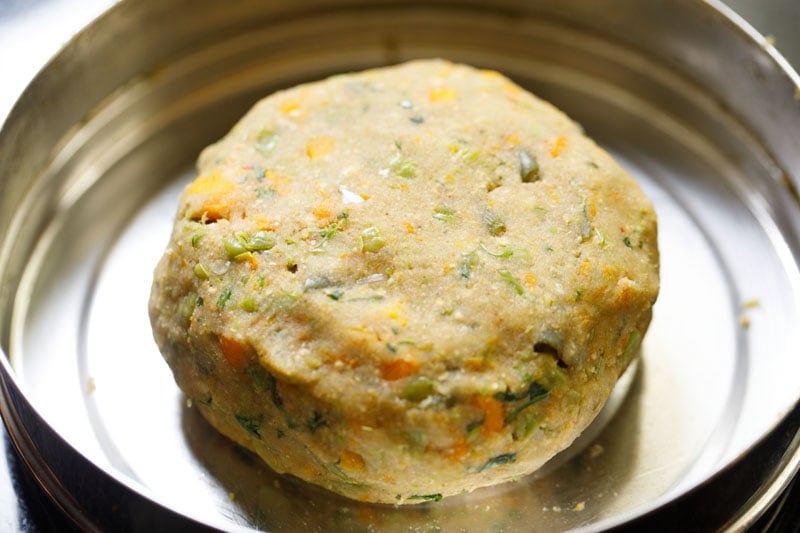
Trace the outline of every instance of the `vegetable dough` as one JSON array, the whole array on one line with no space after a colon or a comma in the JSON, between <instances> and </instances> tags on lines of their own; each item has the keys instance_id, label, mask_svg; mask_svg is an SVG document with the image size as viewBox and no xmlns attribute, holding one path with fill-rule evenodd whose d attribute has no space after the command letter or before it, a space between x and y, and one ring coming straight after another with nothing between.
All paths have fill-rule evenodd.
<instances>
[{"instance_id":1,"label":"vegetable dough","mask_svg":"<svg viewBox=\"0 0 800 533\"><path fill-rule=\"evenodd\" d=\"M414 504L514 479L534 471L579 435L601 409L648 328L659 282L654 208L631 177L562 113L497 73L435 59L329 78L274 94L261 101L222 139L199 157L197 178L182 192L171 239L155 273L149 309L155 338L181 389L216 429L257 454L271 467L361 501Z\"/></svg>"}]
</instances>

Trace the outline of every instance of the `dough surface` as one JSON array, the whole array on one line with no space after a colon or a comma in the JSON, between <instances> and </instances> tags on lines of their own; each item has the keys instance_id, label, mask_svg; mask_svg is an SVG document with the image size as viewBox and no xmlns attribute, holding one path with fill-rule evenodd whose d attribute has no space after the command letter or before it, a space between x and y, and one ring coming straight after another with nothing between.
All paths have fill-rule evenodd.
<instances>
[{"instance_id":1,"label":"dough surface","mask_svg":"<svg viewBox=\"0 0 800 533\"><path fill-rule=\"evenodd\" d=\"M635 181L565 115L497 73L439 60L425 60L335 77L275 93L256 104L222 140L202 151L197 178L182 192L171 239L155 273L149 308L154 336L181 389L216 429L260 456L269 466L360 501L414 504L514 479L532 472L573 441L598 413L639 345L648 326L659 286L655 212Z\"/></svg>"}]
</instances>

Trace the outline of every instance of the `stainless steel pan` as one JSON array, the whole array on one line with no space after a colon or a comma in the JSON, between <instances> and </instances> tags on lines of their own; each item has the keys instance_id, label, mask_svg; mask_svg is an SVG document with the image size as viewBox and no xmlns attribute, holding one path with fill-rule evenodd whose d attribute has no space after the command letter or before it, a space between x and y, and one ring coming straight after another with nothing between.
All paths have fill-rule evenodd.
<instances>
[{"instance_id":1,"label":"stainless steel pan","mask_svg":"<svg viewBox=\"0 0 800 533\"><path fill-rule=\"evenodd\" d=\"M741 26L715 1L677 0L668 2L551 0L454 1L254 1L122 1L70 42L33 81L9 116L0 135L0 328L3 417L17 449L54 500L82 527L121 530L193 528L296 530L552 530L660 525L735 528L752 524L799 469L800 367L800 80L765 39ZM499 70L566 111L637 176L655 202L660 224L662 290L637 370L597 430L544 471L507 486L401 510L349 502L274 473L210 429L180 395L151 338L145 309L152 269L166 242L178 190L191 176L193 162L202 147L221 136L252 103L275 89L345 71L434 55Z\"/></svg>"}]
</instances>

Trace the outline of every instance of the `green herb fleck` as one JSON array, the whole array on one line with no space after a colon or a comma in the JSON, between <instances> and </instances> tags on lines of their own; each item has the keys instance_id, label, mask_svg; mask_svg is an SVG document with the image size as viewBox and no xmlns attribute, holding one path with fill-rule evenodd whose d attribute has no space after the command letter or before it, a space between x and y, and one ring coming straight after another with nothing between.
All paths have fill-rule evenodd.
<instances>
[{"instance_id":1,"label":"green herb fleck","mask_svg":"<svg viewBox=\"0 0 800 533\"><path fill-rule=\"evenodd\" d=\"M435 494L416 495L412 495L408 497L409 500L432 501L436 502L441 501L443 497L441 493L433 493Z\"/></svg>"},{"instance_id":2,"label":"green herb fleck","mask_svg":"<svg viewBox=\"0 0 800 533\"><path fill-rule=\"evenodd\" d=\"M219 309L223 309L228 301L231 297L232 293L231 289L227 289L222 292L218 298L217 302L217 306Z\"/></svg>"},{"instance_id":3,"label":"green herb fleck","mask_svg":"<svg viewBox=\"0 0 800 533\"><path fill-rule=\"evenodd\" d=\"M580 301L583 295L584 288L579 288L577 289L576 290L574 299L576 302Z\"/></svg>"},{"instance_id":4,"label":"green herb fleck","mask_svg":"<svg viewBox=\"0 0 800 533\"><path fill-rule=\"evenodd\" d=\"M457 265L459 274L465 279L470 279L474 269L478 264L478 258L476 252L469 252L471 253L462 254L459 260Z\"/></svg>"},{"instance_id":5,"label":"green herb fleck","mask_svg":"<svg viewBox=\"0 0 800 533\"><path fill-rule=\"evenodd\" d=\"M524 288L516 278L507 270L504 269L499 271L500 276L508 283L509 283L518 295L522 295L524 292Z\"/></svg>"},{"instance_id":6,"label":"green herb fleck","mask_svg":"<svg viewBox=\"0 0 800 533\"><path fill-rule=\"evenodd\" d=\"M513 254L513 250L509 248L506 248L501 251L496 252L489 250L486 246L481 243L479 246L483 251L492 256L500 258L510 258Z\"/></svg>"},{"instance_id":7,"label":"green herb fleck","mask_svg":"<svg viewBox=\"0 0 800 533\"><path fill-rule=\"evenodd\" d=\"M261 199L274 197L277 193L275 189L271 188L266 189L262 188L256 188L256 194L257 198Z\"/></svg>"},{"instance_id":8,"label":"green herb fleck","mask_svg":"<svg viewBox=\"0 0 800 533\"><path fill-rule=\"evenodd\" d=\"M627 236L623 238L623 242L627 248L632 248L632 245L630 240Z\"/></svg>"},{"instance_id":9,"label":"green herb fleck","mask_svg":"<svg viewBox=\"0 0 800 533\"><path fill-rule=\"evenodd\" d=\"M196 306L201 307L199 306L203 306L204 302L203 298L199 296L198 296L196 300Z\"/></svg>"},{"instance_id":10,"label":"green herb fleck","mask_svg":"<svg viewBox=\"0 0 800 533\"><path fill-rule=\"evenodd\" d=\"M199 242L202 238L204 236L200 233L194 233L191 238L191 247L196 248Z\"/></svg>"},{"instance_id":11,"label":"green herb fleck","mask_svg":"<svg viewBox=\"0 0 800 533\"><path fill-rule=\"evenodd\" d=\"M445 204L438 204L434 209L433 218L443 221L450 221L455 218L456 212L453 208Z\"/></svg>"},{"instance_id":12,"label":"green herb fleck","mask_svg":"<svg viewBox=\"0 0 800 533\"><path fill-rule=\"evenodd\" d=\"M235 415L237 422L249 433L260 439L261 437L259 433L261 421L257 419L243 416L239 415Z\"/></svg>"},{"instance_id":13,"label":"green herb fleck","mask_svg":"<svg viewBox=\"0 0 800 533\"><path fill-rule=\"evenodd\" d=\"M410 179L416 177L416 170L414 164L407 160L403 159L398 156L391 161L390 166L391 171L399 176Z\"/></svg>"},{"instance_id":14,"label":"green herb fleck","mask_svg":"<svg viewBox=\"0 0 800 533\"><path fill-rule=\"evenodd\" d=\"M493 458L488 461L478 469L478 473L501 465L508 464L512 463L516 461L516 453L508 453L506 454L499 455Z\"/></svg>"},{"instance_id":15,"label":"green herb fleck","mask_svg":"<svg viewBox=\"0 0 800 533\"><path fill-rule=\"evenodd\" d=\"M527 401L517 407L510 413L506 417L504 421L507 425L511 422L521 413L529 407L538 402L548 397L550 392L547 389L536 382L533 382L525 393L514 395L511 393L497 393L500 394L506 394L509 399L502 400L495 394L495 398L501 401L511 401L523 399L527 397Z\"/></svg>"},{"instance_id":16,"label":"green herb fleck","mask_svg":"<svg viewBox=\"0 0 800 533\"><path fill-rule=\"evenodd\" d=\"M386 349L392 353L397 353L397 348L393 345L390 343L386 343Z\"/></svg>"},{"instance_id":17,"label":"green herb fleck","mask_svg":"<svg viewBox=\"0 0 800 533\"><path fill-rule=\"evenodd\" d=\"M279 139L279 135L271 129L265 129L260 130L256 137L255 149L263 155L267 156L274 150L277 145Z\"/></svg>"},{"instance_id":18,"label":"green herb fleck","mask_svg":"<svg viewBox=\"0 0 800 533\"><path fill-rule=\"evenodd\" d=\"M401 393L401 398L416 403L420 402L432 394L434 389L434 383L429 379L425 377L417 377L405 385Z\"/></svg>"},{"instance_id":19,"label":"green herb fleck","mask_svg":"<svg viewBox=\"0 0 800 533\"><path fill-rule=\"evenodd\" d=\"M412 116L409 120L413 123L417 124L421 124L424 122L424 118L422 116L416 115L414 116Z\"/></svg>"},{"instance_id":20,"label":"green herb fleck","mask_svg":"<svg viewBox=\"0 0 800 533\"><path fill-rule=\"evenodd\" d=\"M251 313L258 311L259 307L257 302L254 297L248 296L241 301L240 306L244 311Z\"/></svg>"},{"instance_id":21,"label":"green herb fleck","mask_svg":"<svg viewBox=\"0 0 800 533\"><path fill-rule=\"evenodd\" d=\"M344 293L344 291L340 289L337 289L330 293L327 293L327 296L333 300L338 301L343 297Z\"/></svg>"},{"instance_id":22,"label":"green herb fleck","mask_svg":"<svg viewBox=\"0 0 800 533\"><path fill-rule=\"evenodd\" d=\"M308 421L307 426L309 430L312 434L322 427L327 427L328 423L324 419L320 413L314 410L312 417Z\"/></svg>"}]
</instances>

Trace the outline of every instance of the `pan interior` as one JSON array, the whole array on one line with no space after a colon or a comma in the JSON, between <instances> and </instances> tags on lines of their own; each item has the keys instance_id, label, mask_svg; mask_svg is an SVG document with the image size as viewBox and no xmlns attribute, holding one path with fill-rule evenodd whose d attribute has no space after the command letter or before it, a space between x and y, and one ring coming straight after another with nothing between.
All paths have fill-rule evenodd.
<instances>
[{"instance_id":1,"label":"pan interior","mask_svg":"<svg viewBox=\"0 0 800 533\"><path fill-rule=\"evenodd\" d=\"M65 141L40 187L57 187L57 195L30 195L20 210L48 201L52 217L30 257L17 293L12 321L10 357L22 389L40 413L69 442L99 466L166 505L226 529L249 526L274 530L376 529L525 530L532 524L544 531L618 522L682 493L733 460L779 419L799 395L798 278L796 243L786 240L781 186L774 182L772 161L748 131L715 102L714 97L636 51L549 20L519 21L510 32L507 19L465 11L419 8L389 13L382 11L309 16L213 42L118 90ZM662 287L636 373L629 376L628 396L598 434L559 463L516 483L403 510L349 502L274 473L216 433L184 402L152 339L146 310L152 271L168 239L178 193L192 176L192 162L203 146L219 138L257 99L277 89L332 74L420 57L442 57L498 70L567 112L634 175L653 200L659 217Z\"/></svg>"}]
</instances>

